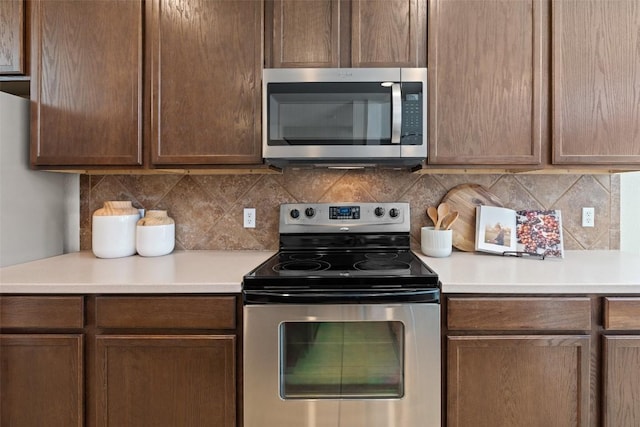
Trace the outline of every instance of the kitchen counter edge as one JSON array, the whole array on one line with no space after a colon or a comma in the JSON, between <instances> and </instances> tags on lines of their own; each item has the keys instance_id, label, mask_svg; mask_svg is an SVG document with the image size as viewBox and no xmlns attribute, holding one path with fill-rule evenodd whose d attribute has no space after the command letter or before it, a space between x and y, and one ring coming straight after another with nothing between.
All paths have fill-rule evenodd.
<instances>
[{"instance_id":1,"label":"kitchen counter edge","mask_svg":"<svg viewBox=\"0 0 640 427\"><path fill-rule=\"evenodd\" d=\"M140 256L112 259L98 259L89 251L82 251L6 267L0 269L0 293L7 294L187 294L210 293L240 293L243 276L273 255L275 251L204 251L175 251L167 256L146 258ZM567 251L563 259L548 258L544 260L508 257L472 252L454 252L451 256L444 258L432 258L415 251L425 264L438 273L444 294L468 293L484 294L640 294L640 255L617 251Z\"/></svg>"},{"instance_id":2,"label":"kitchen counter edge","mask_svg":"<svg viewBox=\"0 0 640 427\"><path fill-rule=\"evenodd\" d=\"M522 258L474 252L466 252L454 251L451 256L444 258L434 258L426 256L418 251L414 251L429 267L438 273L444 294L464 293L489 294L640 294L640 255L613 250L604 250L582 251L565 251L565 258Z\"/></svg>"}]
</instances>

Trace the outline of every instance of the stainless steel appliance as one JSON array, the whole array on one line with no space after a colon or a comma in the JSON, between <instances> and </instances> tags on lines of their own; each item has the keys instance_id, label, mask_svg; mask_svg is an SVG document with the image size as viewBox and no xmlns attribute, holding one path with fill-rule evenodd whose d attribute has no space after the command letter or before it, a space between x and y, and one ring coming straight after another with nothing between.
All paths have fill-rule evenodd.
<instances>
[{"instance_id":1,"label":"stainless steel appliance","mask_svg":"<svg viewBox=\"0 0 640 427\"><path fill-rule=\"evenodd\" d=\"M244 314L244 427L439 427L441 422L440 313L440 293L438 276L409 250L409 203L324 203L320 204L283 204L280 209L280 251L245 276L243 282Z\"/></svg>"},{"instance_id":2,"label":"stainless steel appliance","mask_svg":"<svg viewBox=\"0 0 640 427\"><path fill-rule=\"evenodd\" d=\"M264 69L263 74L263 156L266 162L280 167L292 164L336 167L353 166L377 166L406 167L419 166L427 156L427 68L299 69Z\"/></svg>"}]
</instances>

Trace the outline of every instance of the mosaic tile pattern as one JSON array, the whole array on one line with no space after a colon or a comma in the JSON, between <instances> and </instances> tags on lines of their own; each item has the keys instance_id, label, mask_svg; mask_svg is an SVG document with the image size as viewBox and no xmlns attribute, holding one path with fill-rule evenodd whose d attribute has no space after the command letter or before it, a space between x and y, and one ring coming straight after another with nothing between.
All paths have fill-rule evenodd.
<instances>
[{"instance_id":1,"label":"mosaic tile pattern","mask_svg":"<svg viewBox=\"0 0 640 427\"><path fill-rule=\"evenodd\" d=\"M135 207L149 209L166 209L176 223L176 247L181 249L240 250L276 250L278 245L278 213L280 203L307 202L372 202L405 201L411 204L412 243L415 249L419 247L420 227L432 224L425 213L427 205L437 205L451 187L464 183L476 183L484 186L499 197L506 206L515 209L562 209L565 248L579 250L618 249L620 238L620 181L618 175L528 175L448 174L418 175L400 171L380 170L350 171L316 170L287 170L281 175L206 175L199 176L153 175L136 176L114 175L81 177L81 249L91 249L91 216L106 200L131 200ZM596 222L593 228L581 228L581 210L583 206L595 206ZM256 207L257 226L254 230L242 228L243 207Z\"/></svg>"}]
</instances>

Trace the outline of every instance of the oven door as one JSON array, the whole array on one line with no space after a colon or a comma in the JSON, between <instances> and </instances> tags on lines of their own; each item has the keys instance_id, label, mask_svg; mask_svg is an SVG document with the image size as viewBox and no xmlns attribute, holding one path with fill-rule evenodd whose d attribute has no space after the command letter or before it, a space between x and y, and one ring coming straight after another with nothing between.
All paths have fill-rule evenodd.
<instances>
[{"instance_id":1,"label":"oven door","mask_svg":"<svg viewBox=\"0 0 640 427\"><path fill-rule=\"evenodd\" d=\"M373 427L440 426L441 385L440 350L440 305L432 303L384 304L280 304L246 305L244 311L244 427L278 426L283 427L339 427Z\"/></svg>"}]
</instances>

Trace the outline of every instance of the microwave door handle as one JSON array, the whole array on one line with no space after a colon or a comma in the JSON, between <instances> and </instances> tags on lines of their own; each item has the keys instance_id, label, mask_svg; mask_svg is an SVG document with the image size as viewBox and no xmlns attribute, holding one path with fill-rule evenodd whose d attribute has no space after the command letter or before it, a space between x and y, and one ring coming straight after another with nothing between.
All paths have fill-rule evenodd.
<instances>
[{"instance_id":1,"label":"microwave door handle","mask_svg":"<svg viewBox=\"0 0 640 427\"><path fill-rule=\"evenodd\" d=\"M393 144L399 144L401 135L402 109L401 89L399 83L395 83L391 85L392 105L392 119L391 142Z\"/></svg>"}]
</instances>

